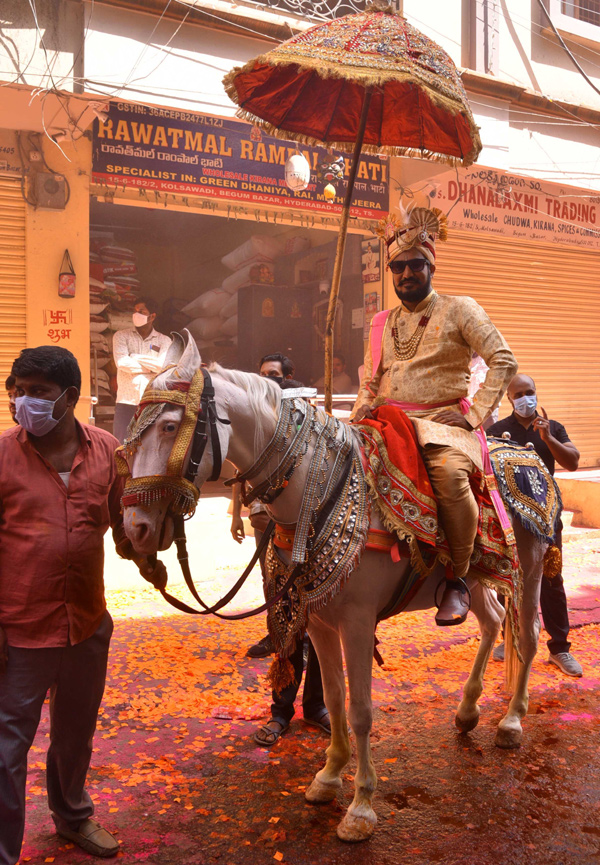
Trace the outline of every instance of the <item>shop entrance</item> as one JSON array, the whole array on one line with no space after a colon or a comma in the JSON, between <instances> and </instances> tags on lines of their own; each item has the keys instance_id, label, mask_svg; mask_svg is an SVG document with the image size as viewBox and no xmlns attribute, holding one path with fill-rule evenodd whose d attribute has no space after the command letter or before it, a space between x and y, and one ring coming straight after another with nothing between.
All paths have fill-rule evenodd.
<instances>
[{"instance_id":1,"label":"shop entrance","mask_svg":"<svg viewBox=\"0 0 600 865\"><path fill-rule=\"evenodd\" d=\"M112 336L115 331L133 327L131 316L136 299L148 297L159 303L156 329L167 334L187 326L198 345L204 361L255 372L262 355L279 351L293 359L297 379L308 385L318 385L323 373L325 319L335 254L337 231L296 225L272 224L262 212L261 221L122 204L91 201L90 261L92 394L98 393L97 422L111 430L116 394L116 369L112 356ZM380 288L372 282L380 274L378 241L366 242L365 235L353 234L348 237L341 288L342 301L336 331L335 351L343 357L347 378L341 379L356 392L359 368L363 361L363 308L366 289ZM371 275L365 281L365 267Z\"/></svg>"}]
</instances>

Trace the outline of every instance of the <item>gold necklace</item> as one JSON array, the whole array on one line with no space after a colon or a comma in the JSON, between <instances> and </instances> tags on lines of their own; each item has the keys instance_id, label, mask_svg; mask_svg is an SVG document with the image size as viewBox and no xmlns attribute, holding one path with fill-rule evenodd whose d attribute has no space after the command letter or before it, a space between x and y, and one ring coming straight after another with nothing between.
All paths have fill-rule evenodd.
<instances>
[{"instance_id":1,"label":"gold necklace","mask_svg":"<svg viewBox=\"0 0 600 865\"><path fill-rule=\"evenodd\" d=\"M395 358L398 360L404 361L412 359L415 355L419 346L425 330L430 320L438 295L434 295L425 310L418 323L416 328L408 340L400 340L398 332L397 321L401 311L401 306L396 316L395 324L392 328Z\"/></svg>"}]
</instances>

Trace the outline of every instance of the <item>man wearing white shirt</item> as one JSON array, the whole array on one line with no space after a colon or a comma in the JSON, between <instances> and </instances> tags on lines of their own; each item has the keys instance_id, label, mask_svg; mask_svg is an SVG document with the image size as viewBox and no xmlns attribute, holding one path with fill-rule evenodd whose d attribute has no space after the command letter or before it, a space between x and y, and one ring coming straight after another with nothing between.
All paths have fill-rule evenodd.
<instances>
[{"instance_id":1,"label":"man wearing white shirt","mask_svg":"<svg viewBox=\"0 0 600 865\"><path fill-rule=\"evenodd\" d=\"M135 304L132 319L134 327L115 332L113 339L113 353L117 371L117 401L115 407L113 434L120 442L124 441L128 425L134 415L146 386L154 375L161 370L171 341L169 337L156 331L154 327L158 306L151 298L142 298Z\"/></svg>"}]
</instances>

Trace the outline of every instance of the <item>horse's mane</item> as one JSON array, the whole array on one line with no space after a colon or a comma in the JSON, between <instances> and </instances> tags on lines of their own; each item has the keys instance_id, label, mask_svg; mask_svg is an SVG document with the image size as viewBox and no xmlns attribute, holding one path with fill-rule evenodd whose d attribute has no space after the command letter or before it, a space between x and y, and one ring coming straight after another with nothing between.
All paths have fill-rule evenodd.
<instances>
[{"instance_id":1,"label":"horse's mane","mask_svg":"<svg viewBox=\"0 0 600 865\"><path fill-rule=\"evenodd\" d=\"M267 377L237 370L223 368L218 363L214 363L209 366L209 370L247 393L249 397L249 402L256 419L254 447L257 454L263 446L265 437L261 420L264 416L264 408L271 409L274 415L278 416L281 403L281 390L277 383Z\"/></svg>"},{"instance_id":2,"label":"horse's mane","mask_svg":"<svg viewBox=\"0 0 600 865\"><path fill-rule=\"evenodd\" d=\"M209 366L209 371L213 372L246 392L252 400L267 405L275 412L279 411L281 400L281 390L277 384L269 378L258 374L223 368L218 363L214 363Z\"/></svg>"}]
</instances>

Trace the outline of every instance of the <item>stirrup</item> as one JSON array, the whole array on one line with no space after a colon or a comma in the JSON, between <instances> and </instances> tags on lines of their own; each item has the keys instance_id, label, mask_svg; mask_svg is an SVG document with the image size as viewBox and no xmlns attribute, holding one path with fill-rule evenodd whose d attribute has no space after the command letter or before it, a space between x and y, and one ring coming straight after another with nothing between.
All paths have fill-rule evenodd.
<instances>
[{"instance_id":1,"label":"stirrup","mask_svg":"<svg viewBox=\"0 0 600 865\"><path fill-rule=\"evenodd\" d=\"M468 612L471 610L472 596L469 588L466 582L463 578L458 578L454 577L452 580L448 580L444 575L440 580L435 590L434 597L434 601L435 607L439 610L440 605L438 602L438 595L440 586L449 582L454 582L462 584L468 596Z\"/></svg>"}]
</instances>

